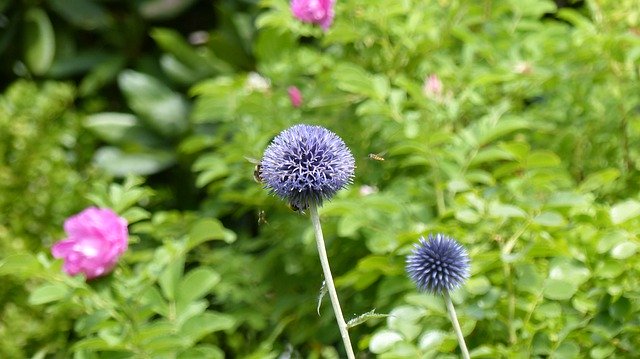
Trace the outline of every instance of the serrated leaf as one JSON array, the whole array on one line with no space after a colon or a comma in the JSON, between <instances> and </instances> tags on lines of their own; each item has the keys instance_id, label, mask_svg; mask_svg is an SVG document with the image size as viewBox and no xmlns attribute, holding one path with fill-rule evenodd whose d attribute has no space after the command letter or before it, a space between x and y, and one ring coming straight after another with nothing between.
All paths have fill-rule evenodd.
<instances>
[{"instance_id":1,"label":"serrated leaf","mask_svg":"<svg viewBox=\"0 0 640 359\"><path fill-rule=\"evenodd\" d=\"M320 289L317 301L317 313L319 317L320 315L320 310L322 302L323 297L325 296L328 291L328 289L326 285L326 283L323 279L322 285Z\"/></svg>"},{"instance_id":2,"label":"serrated leaf","mask_svg":"<svg viewBox=\"0 0 640 359\"><path fill-rule=\"evenodd\" d=\"M372 310L352 319L347 322L347 324L348 328L352 328L365 322L368 320L373 319L377 319L384 318L389 316L389 314L387 314L375 313L375 309Z\"/></svg>"}]
</instances>

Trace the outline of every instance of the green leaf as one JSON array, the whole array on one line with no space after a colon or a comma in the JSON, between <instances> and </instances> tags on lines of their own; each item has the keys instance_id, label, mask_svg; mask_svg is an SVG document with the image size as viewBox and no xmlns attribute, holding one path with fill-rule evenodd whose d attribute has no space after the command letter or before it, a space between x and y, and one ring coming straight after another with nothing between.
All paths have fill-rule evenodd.
<instances>
[{"instance_id":1,"label":"green leaf","mask_svg":"<svg viewBox=\"0 0 640 359\"><path fill-rule=\"evenodd\" d=\"M337 66L334 71L334 79L337 88L344 91L372 98L377 98L378 96L373 81L373 76L361 67L354 64L343 63Z\"/></svg>"},{"instance_id":2,"label":"green leaf","mask_svg":"<svg viewBox=\"0 0 640 359\"><path fill-rule=\"evenodd\" d=\"M69 290L64 284L60 283L56 283L54 284L45 284L32 291L28 299L29 304L34 305L39 305L59 300L65 298L69 292Z\"/></svg>"},{"instance_id":3,"label":"green leaf","mask_svg":"<svg viewBox=\"0 0 640 359\"><path fill-rule=\"evenodd\" d=\"M447 336L447 334L440 330L429 330L422 334L419 340L419 344L418 345L421 350L436 350L441 343L443 343Z\"/></svg>"},{"instance_id":4,"label":"green leaf","mask_svg":"<svg viewBox=\"0 0 640 359\"><path fill-rule=\"evenodd\" d=\"M389 351L394 344L402 341L403 339L402 335L397 332L390 330L381 330L373 335L369 343L369 349L372 353L377 354L381 354Z\"/></svg>"},{"instance_id":5,"label":"green leaf","mask_svg":"<svg viewBox=\"0 0 640 359\"><path fill-rule=\"evenodd\" d=\"M191 318L186 321L180 330L181 335L186 337L193 342L197 342L203 337L211 333L223 330L229 330L233 328L237 325L236 319L230 315L211 311L208 311Z\"/></svg>"},{"instance_id":6,"label":"green leaf","mask_svg":"<svg viewBox=\"0 0 640 359\"><path fill-rule=\"evenodd\" d=\"M616 204L611 208L610 213L611 220L615 225L620 224L636 217L640 216L640 202L631 199Z\"/></svg>"},{"instance_id":7,"label":"green leaf","mask_svg":"<svg viewBox=\"0 0 640 359\"><path fill-rule=\"evenodd\" d=\"M573 341L568 340L561 343L555 351L553 357L558 358L564 358L568 359L579 358L580 352L580 346Z\"/></svg>"},{"instance_id":8,"label":"green leaf","mask_svg":"<svg viewBox=\"0 0 640 359\"><path fill-rule=\"evenodd\" d=\"M165 320L157 320L150 323L139 328L138 329L133 337L133 342L138 343L144 343L159 337L165 337L175 332L175 324Z\"/></svg>"},{"instance_id":9,"label":"green leaf","mask_svg":"<svg viewBox=\"0 0 640 359\"><path fill-rule=\"evenodd\" d=\"M174 92L152 76L131 70L124 70L118 78L118 83L131 109L138 114L145 120L147 124L166 137L174 137L183 133L188 128L188 109L186 101L179 94Z\"/></svg>"},{"instance_id":10,"label":"green leaf","mask_svg":"<svg viewBox=\"0 0 640 359\"><path fill-rule=\"evenodd\" d=\"M556 167L560 165L561 161L559 157L555 153L548 151L537 151L530 153L526 160L526 167L529 169L541 168Z\"/></svg>"},{"instance_id":11,"label":"green leaf","mask_svg":"<svg viewBox=\"0 0 640 359\"><path fill-rule=\"evenodd\" d=\"M613 319L614 318L623 321L631 314L632 310L632 304L630 300L624 297L620 297L616 302L609 306L609 313Z\"/></svg>"},{"instance_id":12,"label":"green leaf","mask_svg":"<svg viewBox=\"0 0 640 359\"><path fill-rule=\"evenodd\" d=\"M557 10L556 6L554 2L549 0L510 0L509 2L514 13L518 14L518 17L523 16L538 18L548 13L552 13Z\"/></svg>"},{"instance_id":13,"label":"green leaf","mask_svg":"<svg viewBox=\"0 0 640 359\"><path fill-rule=\"evenodd\" d=\"M563 216L557 212L550 211L546 211L533 218L533 222L542 226L552 227L556 227L565 226L566 222Z\"/></svg>"},{"instance_id":14,"label":"green leaf","mask_svg":"<svg viewBox=\"0 0 640 359\"><path fill-rule=\"evenodd\" d=\"M626 259L633 256L637 253L640 246L638 243L631 241L625 241L614 246L611 250L611 256L615 259Z\"/></svg>"},{"instance_id":15,"label":"green leaf","mask_svg":"<svg viewBox=\"0 0 640 359\"><path fill-rule=\"evenodd\" d=\"M14 275L27 276L37 271L41 266L35 256L29 253L25 253L23 254L16 254L10 255L3 259L0 263L0 276L5 275Z\"/></svg>"},{"instance_id":16,"label":"green leaf","mask_svg":"<svg viewBox=\"0 0 640 359\"><path fill-rule=\"evenodd\" d=\"M84 126L98 136L103 141L113 144L121 143L126 137L129 132L135 127L139 126L138 120L134 115L123 113L104 112L91 115L86 118L85 117Z\"/></svg>"},{"instance_id":17,"label":"green leaf","mask_svg":"<svg viewBox=\"0 0 640 359\"><path fill-rule=\"evenodd\" d=\"M552 279L567 281L573 283L573 285L578 286L588 281L591 277L591 273L588 268L578 261L572 259L561 257L557 257L552 259L549 265L549 278Z\"/></svg>"},{"instance_id":18,"label":"green leaf","mask_svg":"<svg viewBox=\"0 0 640 359\"><path fill-rule=\"evenodd\" d=\"M111 350L125 349L124 345L120 344L113 345L113 344L107 342L105 339L97 337L91 337L89 338L81 339L73 344L71 348L73 351L88 350L94 352L106 351Z\"/></svg>"},{"instance_id":19,"label":"green leaf","mask_svg":"<svg viewBox=\"0 0 640 359\"><path fill-rule=\"evenodd\" d=\"M465 208L457 211L454 214L455 218L460 221L469 224L474 224L479 222L481 218L479 214L474 210L469 208Z\"/></svg>"},{"instance_id":20,"label":"green leaf","mask_svg":"<svg viewBox=\"0 0 640 359\"><path fill-rule=\"evenodd\" d=\"M123 55L116 54L94 67L92 69L82 80L79 87L79 92L81 96L86 96L94 94L106 85L114 82L117 76L126 64L126 59Z\"/></svg>"},{"instance_id":21,"label":"green leaf","mask_svg":"<svg viewBox=\"0 0 640 359\"><path fill-rule=\"evenodd\" d=\"M178 294L176 292L181 278L183 274L185 258L181 256L173 260L164 270L158 279L158 282L161 288L163 294L166 299L171 300L175 300Z\"/></svg>"},{"instance_id":22,"label":"green leaf","mask_svg":"<svg viewBox=\"0 0 640 359\"><path fill-rule=\"evenodd\" d=\"M354 318L353 318L347 322L347 326L348 328L352 328L365 322L371 319L377 319L384 318L390 316L387 314L375 313L375 309L372 310Z\"/></svg>"},{"instance_id":23,"label":"green leaf","mask_svg":"<svg viewBox=\"0 0 640 359\"><path fill-rule=\"evenodd\" d=\"M53 61L55 53L55 38L54 29L49 18L44 10L35 7L27 10L24 16L24 37L23 42L25 50L24 56L25 62L30 70L37 75L43 75L48 71Z\"/></svg>"},{"instance_id":24,"label":"green leaf","mask_svg":"<svg viewBox=\"0 0 640 359\"><path fill-rule=\"evenodd\" d=\"M387 322L389 328L398 332L405 338L409 340L413 340L418 336L422 329L422 325L420 323L421 318L425 317L426 311L422 308L413 306L405 305L394 308L389 314Z\"/></svg>"},{"instance_id":25,"label":"green leaf","mask_svg":"<svg viewBox=\"0 0 640 359\"><path fill-rule=\"evenodd\" d=\"M564 280L552 279L547 279L544 284L543 293L544 297L553 300L568 300L574 295L578 288L572 281Z\"/></svg>"},{"instance_id":26,"label":"green leaf","mask_svg":"<svg viewBox=\"0 0 640 359\"><path fill-rule=\"evenodd\" d=\"M232 72L230 66L218 58L212 53L201 48L196 48L189 44L178 31L172 29L162 28L155 28L151 30L150 34L160 48L174 57L178 61L192 71L192 75L202 79L215 74Z\"/></svg>"},{"instance_id":27,"label":"green leaf","mask_svg":"<svg viewBox=\"0 0 640 359\"><path fill-rule=\"evenodd\" d=\"M198 345L183 352L178 355L177 359L199 359L203 358L212 359L224 359L225 355L224 351L217 347L210 345Z\"/></svg>"},{"instance_id":28,"label":"green leaf","mask_svg":"<svg viewBox=\"0 0 640 359\"><path fill-rule=\"evenodd\" d=\"M479 130L478 139L478 146L484 146L492 142L499 138L520 130L526 129L530 127L530 122L522 119L502 119L496 122L495 125L490 125L493 121L489 120L501 116L505 109L500 106L493 111L496 113L491 113L485 122Z\"/></svg>"},{"instance_id":29,"label":"green leaf","mask_svg":"<svg viewBox=\"0 0 640 359\"><path fill-rule=\"evenodd\" d=\"M517 206L499 203L497 202L492 202L489 206L489 215L494 217L503 218L522 218L526 217L526 212Z\"/></svg>"},{"instance_id":30,"label":"green leaf","mask_svg":"<svg viewBox=\"0 0 640 359\"><path fill-rule=\"evenodd\" d=\"M94 156L94 161L97 166L105 170L114 176L123 177L130 175L148 175L157 173L167 168L175 163L175 156L172 152L158 150L145 152L127 153L115 147L106 146L97 150Z\"/></svg>"},{"instance_id":31,"label":"green leaf","mask_svg":"<svg viewBox=\"0 0 640 359\"><path fill-rule=\"evenodd\" d=\"M581 183L579 188L583 192L590 192L595 190L615 183L615 180L620 177L620 170L613 168L610 168L603 170L589 174L585 180Z\"/></svg>"},{"instance_id":32,"label":"green leaf","mask_svg":"<svg viewBox=\"0 0 640 359\"><path fill-rule=\"evenodd\" d=\"M204 267L200 267L187 273L178 285L177 302L184 304L200 299L206 295L216 284L220 282L221 277L218 273L209 268Z\"/></svg>"},{"instance_id":33,"label":"green leaf","mask_svg":"<svg viewBox=\"0 0 640 359\"><path fill-rule=\"evenodd\" d=\"M88 30L94 30L108 26L111 22L111 17L104 7L94 1L88 0L47 0L53 9L55 11L66 20L78 27Z\"/></svg>"},{"instance_id":34,"label":"green leaf","mask_svg":"<svg viewBox=\"0 0 640 359\"><path fill-rule=\"evenodd\" d=\"M202 218L195 222L189 232L187 243L187 249L191 249L204 242L211 240L223 240L228 243L235 241L236 237L234 233L223 226L220 221L214 218Z\"/></svg>"},{"instance_id":35,"label":"green leaf","mask_svg":"<svg viewBox=\"0 0 640 359\"><path fill-rule=\"evenodd\" d=\"M589 350L590 358L595 359L600 359L611 358L616 349L613 345L600 345L593 347L590 351Z\"/></svg>"},{"instance_id":36,"label":"green leaf","mask_svg":"<svg viewBox=\"0 0 640 359\"><path fill-rule=\"evenodd\" d=\"M224 177L229 174L229 169L227 164L222 156L215 154L207 154L198 158L192 167L193 171L200 172L196 181L196 187L201 188L216 180Z\"/></svg>"},{"instance_id":37,"label":"green leaf","mask_svg":"<svg viewBox=\"0 0 640 359\"><path fill-rule=\"evenodd\" d=\"M513 156L508 152L500 148L495 146L485 148L481 149L472 159L469 166L477 166L485 163L489 163L494 162L513 159Z\"/></svg>"},{"instance_id":38,"label":"green leaf","mask_svg":"<svg viewBox=\"0 0 640 359\"><path fill-rule=\"evenodd\" d=\"M484 276L474 276L469 279L465 285L465 289L472 295L482 295L487 293L491 288L491 282Z\"/></svg>"},{"instance_id":39,"label":"green leaf","mask_svg":"<svg viewBox=\"0 0 640 359\"><path fill-rule=\"evenodd\" d=\"M168 0L143 0L138 6L139 13L145 18L156 20L164 20L172 18L178 15L190 7L196 0L184 0L180 1Z\"/></svg>"}]
</instances>

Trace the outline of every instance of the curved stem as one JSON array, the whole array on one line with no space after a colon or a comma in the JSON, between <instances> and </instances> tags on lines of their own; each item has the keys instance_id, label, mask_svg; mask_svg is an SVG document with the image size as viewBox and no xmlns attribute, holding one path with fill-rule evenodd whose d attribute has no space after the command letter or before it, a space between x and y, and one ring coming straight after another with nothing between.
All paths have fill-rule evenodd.
<instances>
[{"instance_id":1,"label":"curved stem","mask_svg":"<svg viewBox=\"0 0 640 359\"><path fill-rule=\"evenodd\" d=\"M355 357L354 352L351 346L347 325L344 319L335 287L329 264L328 258L326 250L318 212L316 204L311 204L309 210L311 219L314 229L317 247L320 260L324 275L325 281L331 301L333 309L345 348L348 359L354 359Z\"/></svg>"},{"instance_id":2,"label":"curved stem","mask_svg":"<svg viewBox=\"0 0 640 359\"><path fill-rule=\"evenodd\" d=\"M454 307L448 292L444 291L444 297L445 301L451 321L453 325L455 333L456 333L460 348L464 359L469 359L470 357L459 323L457 317Z\"/></svg>"}]
</instances>

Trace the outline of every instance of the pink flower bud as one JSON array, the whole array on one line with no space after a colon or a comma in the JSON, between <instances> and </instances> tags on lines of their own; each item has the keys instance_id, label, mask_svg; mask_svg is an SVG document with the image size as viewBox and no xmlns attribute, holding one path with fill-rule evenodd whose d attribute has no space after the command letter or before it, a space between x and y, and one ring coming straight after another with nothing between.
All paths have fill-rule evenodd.
<instances>
[{"instance_id":1,"label":"pink flower bud","mask_svg":"<svg viewBox=\"0 0 640 359\"><path fill-rule=\"evenodd\" d=\"M290 100L293 106L297 108L301 106L302 102L302 95L300 91L297 87L293 86L290 86L287 90Z\"/></svg>"},{"instance_id":2,"label":"pink flower bud","mask_svg":"<svg viewBox=\"0 0 640 359\"><path fill-rule=\"evenodd\" d=\"M301 21L320 25L323 30L327 31L332 24L335 13L334 8L336 0L291 0L290 6L294 16Z\"/></svg>"},{"instance_id":3,"label":"pink flower bud","mask_svg":"<svg viewBox=\"0 0 640 359\"><path fill-rule=\"evenodd\" d=\"M436 74L432 74L425 79L423 87L423 92L427 97L432 98L436 98L436 99L441 97L443 92L443 84L439 78Z\"/></svg>"},{"instance_id":4,"label":"pink flower bud","mask_svg":"<svg viewBox=\"0 0 640 359\"><path fill-rule=\"evenodd\" d=\"M115 266L119 259L128 248L128 238L127 221L109 209L103 209L91 207L65 220L64 229L67 234L67 238L54 244L51 250L54 257L64 259L63 270L70 275L84 274L87 280L108 274Z\"/></svg>"}]
</instances>

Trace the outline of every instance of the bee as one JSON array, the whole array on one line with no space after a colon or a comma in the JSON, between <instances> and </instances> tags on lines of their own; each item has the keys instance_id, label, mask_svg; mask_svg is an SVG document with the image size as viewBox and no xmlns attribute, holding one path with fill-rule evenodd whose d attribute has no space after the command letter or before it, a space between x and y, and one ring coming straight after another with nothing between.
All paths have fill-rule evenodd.
<instances>
[{"instance_id":1,"label":"bee","mask_svg":"<svg viewBox=\"0 0 640 359\"><path fill-rule=\"evenodd\" d=\"M306 207L302 208L294 204L290 203L288 203L288 207L293 211L301 214L305 214Z\"/></svg>"},{"instance_id":2,"label":"bee","mask_svg":"<svg viewBox=\"0 0 640 359\"><path fill-rule=\"evenodd\" d=\"M258 225L267 224L268 224L266 217L266 212L263 210L259 210L258 213Z\"/></svg>"},{"instance_id":3,"label":"bee","mask_svg":"<svg viewBox=\"0 0 640 359\"><path fill-rule=\"evenodd\" d=\"M253 178L256 183L263 183L262 174L262 165L259 163L257 163L254 168L253 173Z\"/></svg>"},{"instance_id":4,"label":"bee","mask_svg":"<svg viewBox=\"0 0 640 359\"><path fill-rule=\"evenodd\" d=\"M245 159L254 164L255 164L255 166L253 172L253 179L258 183L263 183L263 181L261 175L262 166L260 161L254 158L249 157L245 156Z\"/></svg>"},{"instance_id":5,"label":"bee","mask_svg":"<svg viewBox=\"0 0 640 359\"><path fill-rule=\"evenodd\" d=\"M384 153L377 153L379 154L370 153L368 156L368 158L376 161L385 161L385 159L386 158L382 157Z\"/></svg>"}]
</instances>

